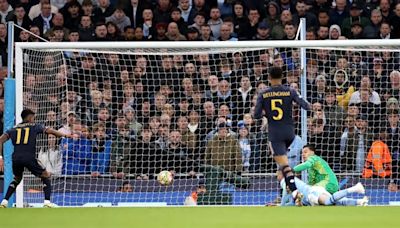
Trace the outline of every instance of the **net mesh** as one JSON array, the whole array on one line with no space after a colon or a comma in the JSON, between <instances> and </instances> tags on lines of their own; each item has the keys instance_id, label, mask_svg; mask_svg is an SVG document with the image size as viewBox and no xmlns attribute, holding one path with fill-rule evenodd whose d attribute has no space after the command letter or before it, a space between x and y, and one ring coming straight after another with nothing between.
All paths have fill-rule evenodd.
<instances>
[{"instance_id":1,"label":"net mesh","mask_svg":"<svg viewBox=\"0 0 400 228\"><path fill-rule=\"evenodd\" d=\"M267 121L252 119L257 93L268 86L267 71L272 66L282 67L285 75L284 82L300 92L300 50L295 48L243 49L160 49L100 50L24 50L24 66L23 105L37 112L37 121L64 132L77 134L74 139L57 139L47 135L38 139L37 157L53 175L53 201L60 206L121 205L166 205L198 204L203 205L263 205L279 198L278 184L275 177L276 167L268 146ZM396 193L387 192L388 183L397 179L399 152L398 102L400 82L398 51L374 48L343 49L339 48L308 48L306 56L307 68L307 100L312 103L314 111L307 114L308 143L315 145L318 154L327 161L338 176L342 187L363 181L373 204L385 204L399 199ZM304 143L300 136L300 111L296 106L293 115L296 126L296 137L289 150L289 162L292 167L302 162L301 149ZM42 201L40 180L28 175L24 178L24 201L28 206ZM170 170L174 175L174 183L163 187L155 179L161 170ZM379 151L380 142L385 142L389 150ZM381 160L373 159L378 154Z\"/></svg>"}]
</instances>

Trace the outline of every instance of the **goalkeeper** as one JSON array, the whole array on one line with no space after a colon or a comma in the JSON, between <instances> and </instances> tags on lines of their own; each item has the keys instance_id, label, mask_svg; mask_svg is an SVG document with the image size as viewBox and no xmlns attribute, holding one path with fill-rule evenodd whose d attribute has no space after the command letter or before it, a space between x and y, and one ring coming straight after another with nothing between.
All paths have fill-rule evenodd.
<instances>
[{"instance_id":1,"label":"goalkeeper","mask_svg":"<svg viewBox=\"0 0 400 228\"><path fill-rule=\"evenodd\" d=\"M305 145L302 150L302 157L305 162L294 167L293 170L296 172L300 172L304 170L308 170L308 184L314 186L319 186L325 188L329 193L333 194L339 190L339 186L338 181L336 176L325 160L315 154L315 148L310 145Z\"/></svg>"},{"instance_id":2,"label":"goalkeeper","mask_svg":"<svg viewBox=\"0 0 400 228\"><path fill-rule=\"evenodd\" d=\"M328 206L334 205L341 206L366 206L368 203L368 199L365 195L362 199L346 198L347 195L353 193L365 194L365 190L363 184L359 183L351 187L337 192L333 194L326 191L323 187L319 186L311 186L297 178L295 178L295 183L298 190L302 197L300 198L294 203L292 198L290 194L287 194L287 189L283 176L279 170L277 175L281 185L282 191L283 189L282 200L280 206L291 206L295 205L300 206L315 206L319 205Z\"/></svg>"}]
</instances>

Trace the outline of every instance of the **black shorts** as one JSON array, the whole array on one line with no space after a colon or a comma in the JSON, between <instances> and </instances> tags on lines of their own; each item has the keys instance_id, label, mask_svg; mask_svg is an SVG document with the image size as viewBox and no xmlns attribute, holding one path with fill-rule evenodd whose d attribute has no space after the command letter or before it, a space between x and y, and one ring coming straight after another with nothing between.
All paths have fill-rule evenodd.
<instances>
[{"instance_id":1,"label":"black shorts","mask_svg":"<svg viewBox=\"0 0 400 228\"><path fill-rule=\"evenodd\" d=\"M291 143L293 142L294 138L291 139L279 141L271 141L270 144L273 156L279 156L286 155L289 147L290 147Z\"/></svg>"},{"instance_id":2,"label":"black shorts","mask_svg":"<svg viewBox=\"0 0 400 228\"><path fill-rule=\"evenodd\" d=\"M23 176L24 168L26 167L31 173L37 177L40 177L44 171L46 171L45 167L35 158L27 160L13 160L12 167L14 176L21 177Z\"/></svg>"}]
</instances>

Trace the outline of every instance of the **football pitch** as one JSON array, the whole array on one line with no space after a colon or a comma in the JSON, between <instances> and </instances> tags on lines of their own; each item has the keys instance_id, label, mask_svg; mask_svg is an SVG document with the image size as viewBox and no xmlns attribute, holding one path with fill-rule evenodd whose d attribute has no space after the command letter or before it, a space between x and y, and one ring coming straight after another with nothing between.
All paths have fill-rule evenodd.
<instances>
[{"instance_id":1,"label":"football pitch","mask_svg":"<svg viewBox=\"0 0 400 228\"><path fill-rule=\"evenodd\" d=\"M181 227L188 228L218 228L289 227L337 227L341 228L348 227L399 227L400 207L284 207L193 207L189 208L179 207L165 208L69 208L35 209L31 208L23 209L0 209L0 216L1 227L24 228L30 227L51 228L76 228L80 227L89 228L98 228L103 227L112 228L116 227L165 228L177 228Z\"/></svg>"}]
</instances>

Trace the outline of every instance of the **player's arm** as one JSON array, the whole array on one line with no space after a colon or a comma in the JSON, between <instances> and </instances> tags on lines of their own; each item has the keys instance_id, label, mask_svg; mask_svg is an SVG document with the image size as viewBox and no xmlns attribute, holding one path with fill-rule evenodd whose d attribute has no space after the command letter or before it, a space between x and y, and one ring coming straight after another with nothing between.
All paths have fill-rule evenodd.
<instances>
[{"instance_id":1,"label":"player's arm","mask_svg":"<svg viewBox=\"0 0 400 228\"><path fill-rule=\"evenodd\" d=\"M70 134L65 134L61 132L51 128L46 128L45 133L47 134L51 134L56 136L57 137L61 137L72 138L72 135Z\"/></svg>"},{"instance_id":2,"label":"player's arm","mask_svg":"<svg viewBox=\"0 0 400 228\"><path fill-rule=\"evenodd\" d=\"M0 172L4 172L4 167L3 150L3 146L4 142L5 142L9 139L9 135L7 134L3 134L2 136L1 134L0 141Z\"/></svg>"},{"instance_id":3,"label":"player's arm","mask_svg":"<svg viewBox=\"0 0 400 228\"><path fill-rule=\"evenodd\" d=\"M254 112L254 118L257 119L261 119L263 116L263 100L262 93L260 93L257 99L256 106Z\"/></svg>"},{"instance_id":4,"label":"player's arm","mask_svg":"<svg viewBox=\"0 0 400 228\"><path fill-rule=\"evenodd\" d=\"M292 99L304 109L307 110L311 110L311 105L305 100L300 96L299 95L295 90L291 89L291 93Z\"/></svg>"},{"instance_id":5,"label":"player's arm","mask_svg":"<svg viewBox=\"0 0 400 228\"><path fill-rule=\"evenodd\" d=\"M310 158L307 161L300 164L294 167L293 170L296 172L300 172L304 170L306 170L310 168L314 165L314 160Z\"/></svg>"}]
</instances>

